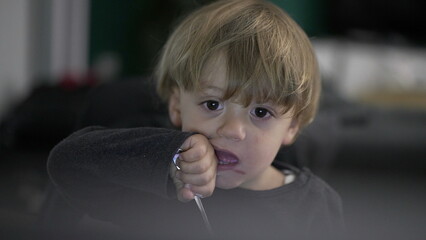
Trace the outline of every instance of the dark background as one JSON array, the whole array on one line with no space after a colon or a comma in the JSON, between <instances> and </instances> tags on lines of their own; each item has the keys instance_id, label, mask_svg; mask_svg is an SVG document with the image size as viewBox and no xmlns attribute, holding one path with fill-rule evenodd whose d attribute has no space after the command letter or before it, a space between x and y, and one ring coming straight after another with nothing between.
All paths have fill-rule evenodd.
<instances>
[{"instance_id":1,"label":"dark background","mask_svg":"<svg viewBox=\"0 0 426 240\"><path fill-rule=\"evenodd\" d=\"M150 73L159 49L164 43L169 33L182 17L194 9L212 0L192 0L178 1L174 0L152 1L129 1L124 4L118 0L103 1L99 0L91 0L90 45L90 61L93 63L97 57L105 51L118 53L123 62L123 76L146 74ZM357 1L347 0L274 0L273 2L287 11L301 26L311 38L338 37L348 37L355 38L360 41L373 41L387 43L394 41L399 36L410 44L425 46L426 40L426 32L424 28L426 21L424 14L426 4L420 0L361 0ZM367 35L357 37L352 33L357 30L370 32L374 37Z\"/></svg>"}]
</instances>

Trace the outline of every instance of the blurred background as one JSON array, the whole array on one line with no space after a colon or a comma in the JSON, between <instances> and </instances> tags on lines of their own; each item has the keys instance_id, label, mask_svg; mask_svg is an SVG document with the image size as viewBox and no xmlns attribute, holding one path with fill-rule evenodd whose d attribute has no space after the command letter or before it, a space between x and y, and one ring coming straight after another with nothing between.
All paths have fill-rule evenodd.
<instances>
[{"instance_id":1,"label":"blurred background","mask_svg":"<svg viewBox=\"0 0 426 240\"><path fill-rule=\"evenodd\" d=\"M304 132L287 155L309 166L341 194L350 235L367 239L424 239L426 235L426 96L426 33L425 2L420 0L275 0L273 2L282 7L298 22L311 38L318 56L323 77L323 94L317 120ZM211 1L205 0L159 0L135 1L99 0L0 0L0 230L12 239L25 239L36 231L36 223L45 210L48 182L46 160L51 147L82 125L82 116L97 106L103 109L105 115L99 114L100 121L90 123L110 125L124 115L121 111L133 112L141 95L135 92L133 100L129 95L139 83L149 79L159 51L173 27L186 13Z\"/></svg>"}]
</instances>

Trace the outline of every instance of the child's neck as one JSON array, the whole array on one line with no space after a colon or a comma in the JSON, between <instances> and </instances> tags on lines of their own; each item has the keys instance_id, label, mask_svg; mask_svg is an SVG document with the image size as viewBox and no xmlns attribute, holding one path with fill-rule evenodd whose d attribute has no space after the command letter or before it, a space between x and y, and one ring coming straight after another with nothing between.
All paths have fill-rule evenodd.
<instances>
[{"instance_id":1,"label":"child's neck","mask_svg":"<svg viewBox=\"0 0 426 240\"><path fill-rule=\"evenodd\" d=\"M273 166L269 166L260 176L249 183L239 186L243 188L256 191L269 190L277 188L283 186L285 183L285 175L280 171L274 167Z\"/></svg>"}]
</instances>

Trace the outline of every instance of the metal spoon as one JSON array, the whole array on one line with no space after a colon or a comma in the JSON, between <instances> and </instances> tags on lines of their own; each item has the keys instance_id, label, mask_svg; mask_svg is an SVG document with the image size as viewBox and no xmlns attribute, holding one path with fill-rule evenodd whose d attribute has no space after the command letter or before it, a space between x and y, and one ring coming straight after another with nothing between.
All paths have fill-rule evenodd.
<instances>
[{"instance_id":1,"label":"metal spoon","mask_svg":"<svg viewBox=\"0 0 426 240\"><path fill-rule=\"evenodd\" d=\"M199 195L195 195L194 199L199 209L203 219L204 224L210 236L213 236L213 232L211 226L204 208L200 197Z\"/></svg>"}]
</instances>

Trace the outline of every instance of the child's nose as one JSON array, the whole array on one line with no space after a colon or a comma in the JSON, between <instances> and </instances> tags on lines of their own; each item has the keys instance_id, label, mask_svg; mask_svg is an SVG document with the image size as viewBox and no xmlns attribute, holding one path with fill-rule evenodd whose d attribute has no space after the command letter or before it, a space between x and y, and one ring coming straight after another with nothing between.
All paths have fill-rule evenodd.
<instances>
[{"instance_id":1,"label":"child's nose","mask_svg":"<svg viewBox=\"0 0 426 240\"><path fill-rule=\"evenodd\" d=\"M235 141L239 141L243 140L246 136L246 133L244 124L244 120L239 118L232 114L226 116L222 124L217 131L219 136Z\"/></svg>"}]
</instances>

